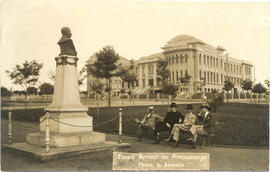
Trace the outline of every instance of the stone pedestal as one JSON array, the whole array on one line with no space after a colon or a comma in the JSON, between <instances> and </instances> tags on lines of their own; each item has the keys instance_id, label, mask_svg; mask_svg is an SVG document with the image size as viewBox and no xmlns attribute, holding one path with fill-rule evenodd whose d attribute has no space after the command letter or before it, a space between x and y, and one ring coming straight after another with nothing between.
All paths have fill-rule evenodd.
<instances>
[{"instance_id":1,"label":"stone pedestal","mask_svg":"<svg viewBox=\"0 0 270 172\"><path fill-rule=\"evenodd\" d=\"M82 105L80 101L79 88L78 83L77 62L78 58L73 56L60 56L55 58L56 62L56 79L54 87L54 92L52 104L48 108L50 115L49 126L51 135L50 140L50 146L55 147L62 147L83 145L97 143L105 142L105 134L101 133L93 132L93 124L92 117L87 115L88 108ZM40 132L28 134L26 137L26 142L29 144L39 145L43 146L45 137L46 126L46 122L40 123ZM40 122L46 117L44 116L40 118Z\"/></svg>"}]
</instances>

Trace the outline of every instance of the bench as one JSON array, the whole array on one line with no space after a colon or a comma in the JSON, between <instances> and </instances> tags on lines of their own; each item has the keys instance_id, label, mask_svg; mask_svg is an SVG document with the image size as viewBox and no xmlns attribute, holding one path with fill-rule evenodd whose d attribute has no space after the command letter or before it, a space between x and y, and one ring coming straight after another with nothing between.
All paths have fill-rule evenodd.
<instances>
[{"instance_id":1,"label":"bench","mask_svg":"<svg viewBox=\"0 0 270 172\"><path fill-rule=\"evenodd\" d=\"M208 146L212 146L210 139L211 140L210 138L213 137L217 136L216 135L214 131L216 131L216 128L215 127L219 125L219 122L215 121L213 127L212 125L212 129L211 133L208 133L201 135L203 140L202 144L202 148L204 148L206 144L206 141Z\"/></svg>"}]
</instances>

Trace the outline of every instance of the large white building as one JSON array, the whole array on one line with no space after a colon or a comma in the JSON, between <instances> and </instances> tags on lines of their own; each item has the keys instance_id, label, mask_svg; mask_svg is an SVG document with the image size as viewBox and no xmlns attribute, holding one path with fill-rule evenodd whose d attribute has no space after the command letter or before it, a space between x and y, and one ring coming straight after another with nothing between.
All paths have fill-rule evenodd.
<instances>
[{"instance_id":1,"label":"large white building","mask_svg":"<svg viewBox=\"0 0 270 172\"><path fill-rule=\"evenodd\" d=\"M249 62L231 57L226 53L224 48L220 47L214 47L194 37L186 35L179 35L167 42L167 44L162 47L163 51L146 57L143 57L135 61L135 72L138 80L134 83L135 93L143 93L149 89L154 90L159 90L160 86L157 80L157 63L160 58L167 58L169 62L168 68L170 72L169 82L179 86L180 91L187 91L190 93L202 92L202 88L206 92L210 92L214 90L218 91L222 91L225 80L229 80L235 83L235 87L234 92L242 92L241 84L243 80L248 79L252 80L252 69L253 65ZM112 84L114 92L118 92L123 86L128 90L127 85L123 83L121 79L119 78L114 78ZM185 76L186 73L191 76L190 81L188 85L181 85L180 78ZM120 56L120 61L122 64L129 65L130 61ZM89 58L88 64L92 64L95 59L95 54ZM90 76L88 78L88 83L93 82L94 78ZM205 81L205 86L201 83Z\"/></svg>"},{"instance_id":2,"label":"large white building","mask_svg":"<svg viewBox=\"0 0 270 172\"><path fill-rule=\"evenodd\" d=\"M221 91L223 87L223 84L226 79L230 80L235 83L235 91L242 92L241 83L244 79L248 79L252 80L252 64L243 60L236 59L229 56L222 47L214 47L194 37L186 35L179 35L168 41L166 45L162 48L163 52L139 59L137 62L138 66L138 72L139 88L144 89L150 86L157 90L158 84L156 78L156 72L157 62L159 58L169 58L169 63L170 77L169 82L180 86L179 78L184 77L186 73L191 76L189 85L180 87L181 91L188 91L192 93L200 92L203 88L206 92L210 92L213 90ZM205 80L206 84L204 87L200 87L203 79Z\"/></svg>"}]
</instances>

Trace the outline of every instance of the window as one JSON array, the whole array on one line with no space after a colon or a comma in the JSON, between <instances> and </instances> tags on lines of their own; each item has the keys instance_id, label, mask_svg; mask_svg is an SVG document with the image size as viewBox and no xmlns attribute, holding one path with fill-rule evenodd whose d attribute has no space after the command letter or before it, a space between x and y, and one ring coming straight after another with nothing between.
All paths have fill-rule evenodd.
<instances>
[{"instance_id":1,"label":"window","mask_svg":"<svg viewBox=\"0 0 270 172\"><path fill-rule=\"evenodd\" d=\"M221 83L223 83L223 75L221 73Z\"/></svg>"},{"instance_id":2,"label":"window","mask_svg":"<svg viewBox=\"0 0 270 172\"><path fill-rule=\"evenodd\" d=\"M180 74L180 76L183 77L183 73L181 69Z\"/></svg>"},{"instance_id":3,"label":"window","mask_svg":"<svg viewBox=\"0 0 270 172\"><path fill-rule=\"evenodd\" d=\"M222 70L222 66L223 62L224 61L220 60L220 66Z\"/></svg>"},{"instance_id":4,"label":"window","mask_svg":"<svg viewBox=\"0 0 270 172\"><path fill-rule=\"evenodd\" d=\"M212 61L212 55L210 58L210 66L213 66Z\"/></svg>"},{"instance_id":5,"label":"window","mask_svg":"<svg viewBox=\"0 0 270 172\"><path fill-rule=\"evenodd\" d=\"M217 85L219 83L219 79L218 75L219 76L218 72L216 77L217 77Z\"/></svg>"},{"instance_id":6,"label":"window","mask_svg":"<svg viewBox=\"0 0 270 172\"><path fill-rule=\"evenodd\" d=\"M199 54L199 64L201 64L201 54Z\"/></svg>"},{"instance_id":7,"label":"window","mask_svg":"<svg viewBox=\"0 0 270 172\"><path fill-rule=\"evenodd\" d=\"M206 63L206 58L205 54L203 59L204 63L205 65Z\"/></svg>"},{"instance_id":8,"label":"window","mask_svg":"<svg viewBox=\"0 0 270 172\"><path fill-rule=\"evenodd\" d=\"M174 72L172 72L172 84L174 81Z\"/></svg>"},{"instance_id":9,"label":"window","mask_svg":"<svg viewBox=\"0 0 270 172\"><path fill-rule=\"evenodd\" d=\"M207 65L209 65L209 56L207 56Z\"/></svg>"},{"instance_id":10,"label":"window","mask_svg":"<svg viewBox=\"0 0 270 172\"><path fill-rule=\"evenodd\" d=\"M185 55L185 63L187 63L188 59L188 57L186 53Z\"/></svg>"},{"instance_id":11,"label":"window","mask_svg":"<svg viewBox=\"0 0 270 172\"><path fill-rule=\"evenodd\" d=\"M178 73L178 70L176 70L176 79L177 83L179 79Z\"/></svg>"},{"instance_id":12,"label":"window","mask_svg":"<svg viewBox=\"0 0 270 172\"><path fill-rule=\"evenodd\" d=\"M180 56L180 63L183 63L183 58L181 53Z\"/></svg>"},{"instance_id":13,"label":"window","mask_svg":"<svg viewBox=\"0 0 270 172\"><path fill-rule=\"evenodd\" d=\"M200 69L199 74L200 81L202 78L202 71Z\"/></svg>"},{"instance_id":14,"label":"window","mask_svg":"<svg viewBox=\"0 0 270 172\"><path fill-rule=\"evenodd\" d=\"M218 58L216 58L216 66L218 69Z\"/></svg>"},{"instance_id":15,"label":"window","mask_svg":"<svg viewBox=\"0 0 270 172\"><path fill-rule=\"evenodd\" d=\"M172 56L172 64L174 64L174 56Z\"/></svg>"},{"instance_id":16,"label":"window","mask_svg":"<svg viewBox=\"0 0 270 172\"><path fill-rule=\"evenodd\" d=\"M149 65L148 68L150 76L152 73L153 75L153 65Z\"/></svg>"},{"instance_id":17,"label":"window","mask_svg":"<svg viewBox=\"0 0 270 172\"><path fill-rule=\"evenodd\" d=\"M178 64L178 55L176 55L176 64Z\"/></svg>"}]
</instances>

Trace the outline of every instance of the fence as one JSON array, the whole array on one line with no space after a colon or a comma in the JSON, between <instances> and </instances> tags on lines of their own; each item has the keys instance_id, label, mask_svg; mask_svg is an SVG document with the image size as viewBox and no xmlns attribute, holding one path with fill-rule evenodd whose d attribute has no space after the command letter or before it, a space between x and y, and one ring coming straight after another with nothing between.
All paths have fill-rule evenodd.
<instances>
[{"instance_id":1,"label":"fence","mask_svg":"<svg viewBox=\"0 0 270 172\"><path fill-rule=\"evenodd\" d=\"M50 116L50 112L49 110L45 110L45 117L42 121L38 122L31 122L21 119L19 119L12 115L13 111L11 107L8 112L8 143L11 144L12 144L12 121L15 120L20 122L24 122L34 124L34 126L26 126L22 124L18 123L19 124L26 128L34 127L35 125L39 125L44 122L46 122L46 126L45 137L44 142L46 146L45 151L47 153L51 152L50 151L50 124L49 122L51 118L55 122L70 126L75 127L87 127L87 128L91 127L104 125L113 121L119 118L118 139L118 143L122 143L122 108L119 108L119 115L117 115L114 117L108 120L101 123L89 126L75 125L71 123L67 123L56 119L51 117Z\"/></svg>"}]
</instances>

